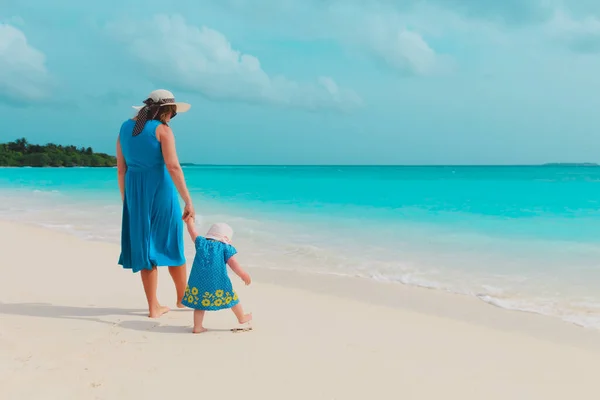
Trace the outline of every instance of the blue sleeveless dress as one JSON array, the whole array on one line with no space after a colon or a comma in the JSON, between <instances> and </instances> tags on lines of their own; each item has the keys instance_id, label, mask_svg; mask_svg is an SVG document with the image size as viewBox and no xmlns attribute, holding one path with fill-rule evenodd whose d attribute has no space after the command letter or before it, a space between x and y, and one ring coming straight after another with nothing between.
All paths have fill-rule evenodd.
<instances>
[{"instance_id":1,"label":"blue sleeveless dress","mask_svg":"<svg viewBox=\"0 0 600 400\"><path fill-rule=\"evenodd\" d=\"M166 168L160 144L156 137L156 129L161 122L154 120L148 121L140 134L134 137L132 133L135 124L135 120L128 120L121 125L119 141L127 167L125 182L125 198L123 203L120 265L135 272L145 269L151 269L155 266L178 266L185 263L182 213L176 188Z\"/></svg>"},{"instance_id":2,"label":"blue sleeveless dress","mask_svg":"<svg viewBox=\"0 0 600 400\"><path fill-rule=\"evenodd\" d=\"M233 307L239 303L238 294L233 290L231 282L227 273L227 261L238 252L233 246L217 241L211 240L198 236L195 242L196 253L189 278L182 304L190 308L209 311L214 311Z\"/></svg>"}]
</instances>

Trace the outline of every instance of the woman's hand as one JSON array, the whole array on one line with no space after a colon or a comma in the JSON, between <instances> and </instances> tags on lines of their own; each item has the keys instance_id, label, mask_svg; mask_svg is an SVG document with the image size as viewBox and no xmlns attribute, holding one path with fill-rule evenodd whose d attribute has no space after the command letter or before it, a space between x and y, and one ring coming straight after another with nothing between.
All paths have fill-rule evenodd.
<instances>
[{"instance_id":1,"label":"woman's hand","mask_svg":"<svg viewBox=\"0 0 600 400\"><path fill-rule=\"evenodd\" d=\"M186 203L184 208L183 213L182 219L187 222L187 221L191 219L192 221L195 220L195 211L193 205L190 203Z\"/></svg>"}]
</instances>

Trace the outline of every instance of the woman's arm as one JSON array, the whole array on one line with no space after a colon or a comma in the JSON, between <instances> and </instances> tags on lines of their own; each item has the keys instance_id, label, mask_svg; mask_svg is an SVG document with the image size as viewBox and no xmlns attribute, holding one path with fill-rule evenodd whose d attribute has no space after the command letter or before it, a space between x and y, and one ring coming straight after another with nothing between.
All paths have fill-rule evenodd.
<instances>
[{"instance_id":1,"label":"woman's arm","mask_svg":"<svg viewBox=\"0 0 600 400\"><path fill-rule=\"evenodd\" d=\"M231 256L227 262L227 263L234 273L240 277L244 282L247 286L251 284L251 278L249 274L244 270L238 262L235 256Z\"/></svg>"},{"instance_id":2,"label":"woman's arm","mask_svg":"<svg viewBox=\"0 0 600 400\"><path fill-rule=\"evenodd\" d=\"M185 204L183 219L194 218L195 214L189 192L187 188L182 168L181 167L178 158L175 145L175 139L171 128L166 125L162 124L156 128L157 137L161 144L162 152L166 167L177 189Z\"/></svg>"},{"instance_id":3,"label":"woman's arm","mask_svg":"<svg viewBox=\"0 0 600 400\"><path fill-rule=\"evenodd\" d=\"M121 195L122 201L124 201L125 191L125 178L127 167L124 157L122 153L120 142L120 135L117 140L116 151L117 158L117 162L118 182Z\"/></svg>"}]
</instances>

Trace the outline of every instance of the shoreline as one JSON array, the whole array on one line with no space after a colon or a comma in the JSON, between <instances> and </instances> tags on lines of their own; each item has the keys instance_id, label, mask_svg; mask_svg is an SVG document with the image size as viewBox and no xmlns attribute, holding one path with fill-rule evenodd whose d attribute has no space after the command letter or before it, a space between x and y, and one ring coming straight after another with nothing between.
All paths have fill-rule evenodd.
<instances>
[{"instance_id":1,"label":"shoreline","mask_svg":"<svg viewBox=\"0 0 600 400\"><path fill-rule=\"evenodd\" d=\"M494 309L525 317L515 317L524 321L518 321L525 326L527 331L535 333L538 329L528 321L529 316L544 323L550 323L559 334L553 333L547 336L554 340L559 339L564 333L565 325L586 332L581 338L600 336L600 329L571 321L556 315L547 314L534 310L527 310L504 307L482 299L476 295L458 292L435 287L430 287L390 280L380 280L369 277L334 273L325 271L321 272L314 271L306 272L294 270L271 268L258 266L253 268L255 274L265 281L293 288L312 291L322 294L328 294L326 289L317 290L323 286L318 281L327 281L335 290L330 294L379 305L390 305L381 300L381 295L374 298L366 296L361 296L360 286L368 287L373 292L380 290L393 299L420 299L416 301L410 301L412 310L399 301L392 300L393 307L428 313L438 316L449 316L455 319L464 320L463 312L453 310L449 307L443 306L439 309L433 309L423 297L434 296L442 303L457 301L472 309L475 314L475 320L484 326L498 328L506 330L511 321L506 321L503 327L486 316L486 310ZM83 237L62 227L56 228L39 223L29 221L22 224L34 229L46 230L87 242L103 243L115 246L117 242L97 237ZM15 221L0 219L0 228L3 224L18 225ZM186 255L189 261L191 254L186 238ZM356 293L349 297L348 293ZM441 315L439 310L444 310Z\"/></svg>"},{"instance_id":2,"label":"shoreline","mask_svg":"<svg viewBox=\"0 0 600 400\"><path fill-rule=\"evenodd\" d=\"M586 348L590 346L600 351L600 331L592 328L588 328L554 317L533 312L516 310L499 307L472 296L430 288L406 285L398 282L382 282L366 278L270 269L257 268L252 270L253 276L265 283L282 286L322 295L329 295L376 306L386 307L475 325L484 328L521 334L548 341Z\"/></svg>"},{"instance_id":3,"label":"shoreline","mask_svg":"<svg viewBox=\"0 0 600 400\"><path fill-rule=\"evenodd\" d=\"M230 396L250 396L271 399L359 399L396 394L418 399L460 398L467 399L562 399L578 396L586 398L597 391L596 371L600 366L600 334L546 317L503 310L470 298L422 288L411 288L363 280L248 268L254 283L248 288L232 277L233 284L246 310L254 313L253 331L236 334L229 332L235 326L233 314L226 311L211 313L206 317L207 334L191 335L192 314L190 310L173 310L158 320L149 320L139 276L117 266L118 245L89 241L47 229L0 221L0 234L7 239L0 266L6 279L0 280L0 354L0 397L21 399L56 398L100 399L133 398L161 399L165 396L189 396L191 392L207 396L222 396L226 387ZM159 293L161 301L174 308L174 290L165 268L160 268Z\"/></svg>"},{"instance_id":4,"label":"shoreline","mask_svg":"<svg viewBox=\"0 0 600 400\"><path fill-rule=\"evenodd\" d=\"M406 284L395 281L381 281L366 277L359 277L323 272L307 272L259 267L251 267L250 271L260 282L325 295L331 295L339 298L430 315L479 325L483 327L509 331L516 331L547 340L569 342L564 339L572 333L578 336L577 341L569 344L576 345L592 341L600 349L600 330L587 327L552 316L532 311L525 311L506 308L484 301L475 296L433 288ZM118 252L118 244L96 238L85 239L76 235L27 222L28 229L51 232L64 237L68 237L80 241L111 246ZM12 221L0 220L0 230L14 228L19 224ZM186 239L186 250L190 247ZM118 270L122 269L114 262Z\"/></svg>"}]
</instances>

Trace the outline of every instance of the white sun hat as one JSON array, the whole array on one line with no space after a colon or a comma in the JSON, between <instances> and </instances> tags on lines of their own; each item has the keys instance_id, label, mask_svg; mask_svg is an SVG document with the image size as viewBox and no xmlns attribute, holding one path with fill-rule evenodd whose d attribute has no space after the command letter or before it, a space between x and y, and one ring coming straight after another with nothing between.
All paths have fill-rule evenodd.
<instances>
[{"instance_id":1,"label":"white sun hat","mask_svg":"<svg viewBox=\"0 0 600 400\"><path fill-rule=\"evenodd\" d=\"M233 230L228 224L224 223L214 223L209 229L205 237L208 239L211 239L223 242L224 243L231 244L233 234Z\"/></svg>"},{"instance_id":2,"label":"white sun hat","mask_svg":"<svg viewBox=\"0 0 600 400\"><path fill-rule=\"evenodd\" d=\"M149 95L147 99L161 106L171 105L175 105L177 108L176 113L182 113L187 112L192 106L188 103L180 102L176 102L173 93L167 90L163 89L153 90ZM141 106L131 106L135 109L139 111L145 106L143 105Z\"/></svg>"}]
</instances>

